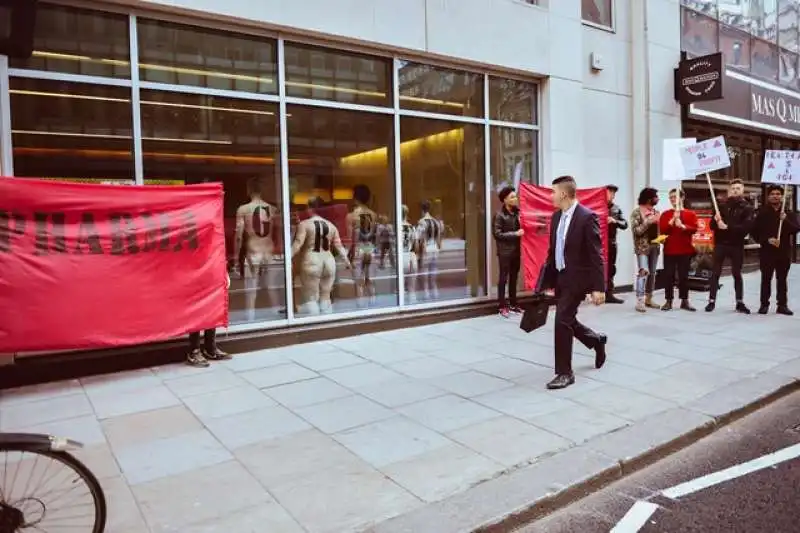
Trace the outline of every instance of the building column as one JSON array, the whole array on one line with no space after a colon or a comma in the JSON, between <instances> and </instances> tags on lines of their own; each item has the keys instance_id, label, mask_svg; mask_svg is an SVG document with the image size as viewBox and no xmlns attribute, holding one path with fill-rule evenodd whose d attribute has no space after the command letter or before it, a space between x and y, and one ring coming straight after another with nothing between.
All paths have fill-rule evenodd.
<instances>
[{"instance_id":1,"label":"building column","mask_svg":"<svg viewBox=\"0 0 800 533\"><path fill-rule=\"evenodd\" d=\"M631 71L631 153L632 157L631 164L632 168L631 181L632 197L636 198L639 190L648 185L650 169L650 132L648 46L647 13L647 1L631 1L630 25L631 45L630 49L631 59L630 67Z\"/></svg>"},{"instance_id":2,"label":"building column","mask_svg":"<svg viewBox=\"0 0 800 533\"><path fill-rule=\"evenodd\" d=\"M13 175L13 163L12 159L13 155L11 144L10 96L9 89L8 64L8 57L0 54L0 176L9 176Z\"/></svg>"}]
</instances>

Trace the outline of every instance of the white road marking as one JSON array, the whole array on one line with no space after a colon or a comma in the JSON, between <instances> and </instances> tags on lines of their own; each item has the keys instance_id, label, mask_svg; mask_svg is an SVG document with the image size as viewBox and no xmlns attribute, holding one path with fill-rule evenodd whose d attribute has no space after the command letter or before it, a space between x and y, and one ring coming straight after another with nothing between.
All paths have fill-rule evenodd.
<instances>
[{"instance_id":1,"label":"white road marking","mask_svg":"<svg viewBox=\"0 0 800 533\"><path fill-rule=\"evenodd\" d=\"M711 486L743 476L762 469L771 467L783 462L800 457L800 443L778 451L720 471L700 477L665 490L661 493L668 498L675 499L707 488Z\"/></svg>"},{"instance_id":2,"label":"white road marking","mask_svg":"<svg viewBox=\"0 0 800 533\"><path fill-rule=\"evenodd\" d=\"M644 501L637 501L626 514L615 526L610 533L636 533L645 525L652 515L658 509L658 505Z\"/></svg>"}]
</instances>

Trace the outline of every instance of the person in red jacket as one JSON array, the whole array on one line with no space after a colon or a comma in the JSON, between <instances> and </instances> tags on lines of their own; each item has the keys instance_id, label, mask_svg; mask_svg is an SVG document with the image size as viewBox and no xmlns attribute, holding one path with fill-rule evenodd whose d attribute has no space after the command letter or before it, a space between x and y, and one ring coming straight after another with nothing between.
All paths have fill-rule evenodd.
<instances>
[{"instance_id":1,"label":"person in red jacket","mask_svg":"<svg viewBox=\"0 0 800 533\"><path fill-rule=\"evenodd\" d=\"M685 194L683 190L673 189L669 192L669 198L672 208L664 212L659 219L659 227L661 235L667 235L664 244L664 274L666 282L665 291L666 302L662 307L662 311L670 311L673 307L675 277L677 272L679 291L679 296L681 300L681 309L693 312L697 310L689 303L688 277L691 260L695 252L691 237L697 230L697 216L693 211L683 208ZM680 196L680 205L677 204Z\"/></svg>"}]
</instances>

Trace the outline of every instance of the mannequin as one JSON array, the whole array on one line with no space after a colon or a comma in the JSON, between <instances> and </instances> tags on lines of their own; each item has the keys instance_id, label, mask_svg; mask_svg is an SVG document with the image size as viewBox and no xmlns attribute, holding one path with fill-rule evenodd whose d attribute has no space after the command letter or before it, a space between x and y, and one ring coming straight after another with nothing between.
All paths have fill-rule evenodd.
<instances>
[{"instance_id":1,"label":"mannequin","mask_svg":"<svg viewBox=\"0 0 800 533\"><path fill-rule=\"evenodd\" d=\"M333 254L334 251L344 259L346 268L351 268L337 228L333 223L316 214L323 204L320 198L316 197L309 200L308 207L311 216L298 224L292 247L292 264L297 266L300 275L301 295L298 313L314 315L332 312L331 294L336 274L336 261Z\"/></svg>"},{"instance_id":2,"label":"mannequin","mask_svg":"<svg viewBox=\"0 0 800 533\"><path fill-rule=\"evenodd\" d=\"M349 241L351 245L350 259L354 267L354 279L356 286L356 294L359 299L366 295L370 297L370 302L375 300L375 288L370 276L370 268L376 245L377 215L366 204L371 200L371 191L366 185L356 185L353 190L353 198L356 204L352 212L348 214L346 221Z\"/></svg>"},{"instance_id":3,"label":"mannequin","mask_svg":"<svg viewBox=\"0 0 800 533\"><path fill-rule=\"evenodd\" d=\"M240 256L243 243L243 234L247 233L246 247L244 261L245 302L248 320L255 320L255 306L258 289L268 289L268 268L274 252L274 243L272 237L273 222L280 216L277 208L263 200L262 195L264 184L259 178L252 178L247 185L250 201L237 209L236 218L235 244L234 257L238 260Z\"/></svg>"},{"instance_id":4,"label":"mannequin","mask_svg":"<svg viewBox=\"0 0 800 533\"><path fill-rule=\"evenodd\" d=\"M416 228L408 219L409 211L407 206L403 204L402 209L403 220L402 223L402 239L404 266L404 274L406 278L406 293L409 297L409 302L416 302L416 291L418 267L419 260L417 255L418 245L419 244Z\"/></svg>"},{"instance_id":5,"label":"mannequin","mask_svg":"<svg viewBox=\"0 0 800 533\"><path fill-rule=\"evenodd\" d=\"M442 222L431 215L430 210L431 206L429 201L425 200L421 205L422 216L417 225L417 232L420 245L420 269L422 273L423 285L426 299L433 297L434 299L438 298L438 288L436 280L437 265L439 252L442 246L442 241L444 230Z\"/></svg>"}]
</instances>

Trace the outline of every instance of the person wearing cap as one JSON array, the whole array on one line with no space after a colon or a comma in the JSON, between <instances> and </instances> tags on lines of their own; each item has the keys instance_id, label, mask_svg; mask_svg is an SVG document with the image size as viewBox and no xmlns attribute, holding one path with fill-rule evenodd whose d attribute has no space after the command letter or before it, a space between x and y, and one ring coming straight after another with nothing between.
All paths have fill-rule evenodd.
<instances>
[{"instance_id":1,"label":"person wearing cap","mask_svg":"<svg viewBox=\"0 0 800 533\"><path fill-rule=\"evenodd\" d=\"M516 289L521 260L521 238L525 231L521 230L517 195L512 187L506 186L499 191L498 198L503 204L501 210L494 215L493 222L493 235L496 241L496 249L499 267L498 289L498 300L499 312L503 317L508 318L510 312L518 313L522 312L517 303ZM505 297L505 287L508 283L508 289L510 306Z\"/></svg>"},{"instance_id":2,"label":"person wearing cap","mask_svg":"<svg viewBox=\"0 0 800 533\"><path fill-rule=\"evenodd\" d=\"M614 295L614 279L617 270L616 265L618 253L617 236L617 230L625 231L628 227L628 223L620 207L615 202L615 197L618 190L617 186L613 184L606 185L608 210L608 264L606 294L606 303L621 304L625 302Z\"/></svg>"}]
</instances>

